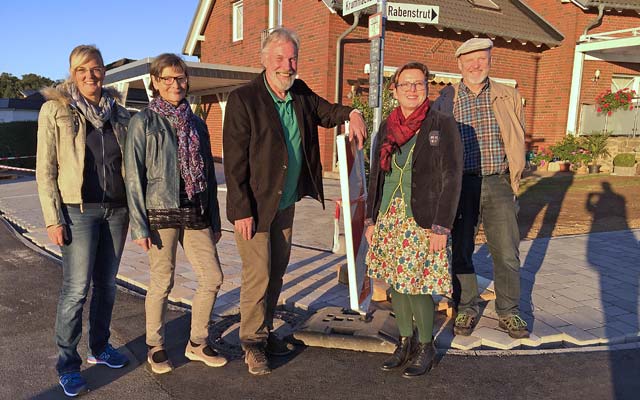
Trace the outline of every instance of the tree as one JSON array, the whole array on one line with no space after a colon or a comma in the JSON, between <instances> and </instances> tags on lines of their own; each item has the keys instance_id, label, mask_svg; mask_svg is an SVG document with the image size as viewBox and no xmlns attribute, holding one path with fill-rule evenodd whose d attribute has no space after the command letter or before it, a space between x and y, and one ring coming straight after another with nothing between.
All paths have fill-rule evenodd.
<instances>
[{"instance_id":1,"label":"tree","mask_svg":"<svg viewBox=\"0 0 640 400\"><path fill-rule=\"evenodd\" d=\"M35 74L24 74L21 79L18 78L9 73L4 72L0 74L0 98L20 98L20 90L39 90L45 87L54 85L56 82L48 78Z\"/></svg>"}]
</instances>

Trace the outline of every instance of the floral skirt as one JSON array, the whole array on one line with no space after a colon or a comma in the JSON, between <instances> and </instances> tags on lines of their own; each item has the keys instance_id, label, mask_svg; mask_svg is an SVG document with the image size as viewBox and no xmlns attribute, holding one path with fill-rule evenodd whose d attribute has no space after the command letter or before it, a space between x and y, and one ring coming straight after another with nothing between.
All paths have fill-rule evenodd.
<instances>
[{"instance_id":1,"label":"floral skirt","mask_svg":"<svg viewBox=\"0 0 640 400\"><path fill-rule=\"evenodd\" d=\"M450 296L452 291L450 257L451 259L451 244L449 238L446 248L438 252L429 253L429 249L431 230L425 229L419 226L412 217L407 217L405 211L405 203L402 197L395 197L392 201L387 212L379 216L374 231L372 242L366 257L367 271L368 276L386 281L396 292L411 295L425 294Z\"/></svg>"}]
</instances>

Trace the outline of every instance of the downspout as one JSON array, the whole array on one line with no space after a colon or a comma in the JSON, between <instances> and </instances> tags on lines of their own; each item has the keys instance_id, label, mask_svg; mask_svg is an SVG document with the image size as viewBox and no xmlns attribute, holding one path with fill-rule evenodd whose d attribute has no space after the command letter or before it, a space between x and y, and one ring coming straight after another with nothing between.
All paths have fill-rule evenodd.
<instances>
[{"instance_id":1,"label":"downspout","mask_svg":"<svg viewBox=\"0 0 640 400\"><path fill-rule=\"evenodd\" d=\"M360 15L360 11L354 12L354 19L353 23L346 31L341 34L337 40L336 46L336 70L335 74L336 78L335 83L335 103L342 104L342 50L344 39L352 32L356 29L359 23ZM334 129L334 137L332 147L332 164L331 169L333 172L336 158L336 138L340 130L340 126L336 126Z\"/></svg>"},{"instance_id":2,"label":"downspout","mask_svg":"<svg viewBox=\"0 0 640 400\"><path fill-rule=\"evenodd\" d=\"M598 15L585 29L583 33L583 36L587 35L588 31L601 25L602 23L603 18L604 14L604 6L605 5L602 4L598 5Z\"/></svg>"}]
</instances>

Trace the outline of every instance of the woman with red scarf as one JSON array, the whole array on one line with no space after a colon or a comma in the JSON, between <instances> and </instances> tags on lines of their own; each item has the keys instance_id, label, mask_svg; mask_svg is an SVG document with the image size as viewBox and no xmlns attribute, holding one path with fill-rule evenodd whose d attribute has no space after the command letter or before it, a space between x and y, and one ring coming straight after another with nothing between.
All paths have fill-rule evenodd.
<instances>
[{"instance_id":1,"label":"woman with red scarf","mask_svg":"<svg viewBox=\"0 0 640 400\"><path fill-rule=\"evenodd\" d=\"M391 88L398 105L381 125L371 166L366 216L366 238L370 245L366 260L370 277L386 281L392 287L392 303L400 334L399 341L395 351L382 365L382 370L395 370L409 363L402 373L404 377L422 376L432 367L436 353L433 343L434 306L433 295L451 295L450 255L451 251L450 232L456 212L462 177L463 153L460 135L454 119L431 109L428 97L428 69L423 63L411 62L399 68L392 79ZM417 324L417 338L414 338L413 320Z\"/></svg>"}]
</instances>

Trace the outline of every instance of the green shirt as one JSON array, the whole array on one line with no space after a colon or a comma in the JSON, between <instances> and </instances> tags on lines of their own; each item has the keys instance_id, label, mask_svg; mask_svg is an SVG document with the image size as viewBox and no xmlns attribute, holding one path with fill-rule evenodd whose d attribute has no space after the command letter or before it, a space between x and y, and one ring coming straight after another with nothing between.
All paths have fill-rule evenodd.
<instances>
[{"instance_id":1,"label":"green shirt","mask_svg":"<svg viewBox=\"0 0 640 400\"><path fill-rule=\"evenodd\" d=\"M284 132L284 138L287 148L288 158L285 181L279 205L280 210L288 208L298 200L298 193L297 189L302 166L302 149L301 136L294 110L292 95L288 92L284 100L277 97L270 88L265 78L265 85L274 101Z\"/></svg>"},{"instance_id":2,"label":"green shirt","mask_svg":"<svg viewBox=\"0 0 640 400\"><path fill-rule=\"evenodd\" d=\"M417 133L410 140L400 147L400 151L393 154L391 165L391 171L386 175L384 184L380 209L381 216L386 213L393 197L400 197L404 196L406 217L413 217L411 206L411 190L412 168L412 151L417 139Z\"/></svg>"}]
</instances>

